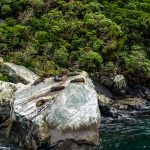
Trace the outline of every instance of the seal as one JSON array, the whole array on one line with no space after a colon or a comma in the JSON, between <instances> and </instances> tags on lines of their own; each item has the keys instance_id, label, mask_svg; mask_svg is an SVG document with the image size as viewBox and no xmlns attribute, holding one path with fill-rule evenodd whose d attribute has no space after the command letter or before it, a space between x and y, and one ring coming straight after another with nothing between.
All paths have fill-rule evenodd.
<instances>
[{"instance_id":1,"label":"seal","mask_svg":"<svg viewBox=\"0 0 150 150\"><path fill-rule=\"evenodd\" d=\"M46 99L42 99L36 102L36 107L41 107L39 106L45 105L43 104L49 100Z\"/></svg>"},{"instance_id":2,"label":"seal","mask_svg":"<svg viewBox=\"0 0 150 150\"><path fill-rule=\"evenodd\" d=\"M66 86L55 86L51 87L51 92L63 90L65 87Z\"/></svg>"},{"instance_id":3,"label":"seal","mask_svg":"<svg viewBox=\"0 0 150 150\"><path fill-rule=\"evenodd\" d=\"M31 86L34 86L42 82L44 82L44 79L46 78L41 77L36 80L34 82Z\"/></svg>"},{"instance_id":4,"label":"seal","mask_svg":"<svg viewBox=\"0 0 150 150\"><path fill-rule=\"evenodd\" d=\"M83 82L85 82L84 78L76 78L78 79L71 80L70 83Z\"/></svg>"}]
</instances>

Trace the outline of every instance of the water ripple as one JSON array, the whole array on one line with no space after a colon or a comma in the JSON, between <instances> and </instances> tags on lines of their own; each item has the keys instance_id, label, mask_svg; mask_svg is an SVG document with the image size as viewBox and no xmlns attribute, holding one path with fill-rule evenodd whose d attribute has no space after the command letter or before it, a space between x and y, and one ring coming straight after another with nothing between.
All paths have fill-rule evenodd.
<instances>
[{"instance_id":1,"label":"water ripple","mask_svg":"<svg viewBox=\"0 0 150 150\"><path fill-rule=\"evenodd\" d=\"M148 115L144 115L146 116L143 116L132 118L115 119L109 119L107 118L102 121L102 123L100 131L100 135L101 139L100 138L102 148L100 149L103 150L150 150L150 116Z\"/></svg>"}]
</instances>

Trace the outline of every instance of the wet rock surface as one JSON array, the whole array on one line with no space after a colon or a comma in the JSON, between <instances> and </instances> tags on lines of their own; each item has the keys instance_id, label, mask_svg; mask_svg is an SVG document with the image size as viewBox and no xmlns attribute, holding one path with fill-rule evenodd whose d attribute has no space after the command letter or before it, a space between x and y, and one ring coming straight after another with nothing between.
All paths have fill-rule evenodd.
<instances>
[{"instance_id":1,"label":"wet rock surface","mask_svg":"<svg viewBox=\"0 0 150 150\"><path fill-rule=\"evenodd\" d=\"M124 96L126 95L127 85L125 77L123 75L119 75L119 74L115 76L113 80L112 90L115 95Z\"/></svg>"}]
</instances>

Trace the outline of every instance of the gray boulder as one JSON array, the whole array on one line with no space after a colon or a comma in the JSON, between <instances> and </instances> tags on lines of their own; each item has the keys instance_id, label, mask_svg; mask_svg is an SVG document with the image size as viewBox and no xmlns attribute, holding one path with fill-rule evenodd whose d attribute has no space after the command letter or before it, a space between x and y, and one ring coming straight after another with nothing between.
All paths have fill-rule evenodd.
<instances>
[{"instance_id":1,"label":"gray boulder","mask_svg":"<svg viewBox=\"0 0 150 150\"><path fill-rule=\"evenodd\" d=\"M95 81L97 80L93 81L95 88L97 92L98 93L99 93L106 96L107 98L108 96L111 100L113 97L113 95L111 91L105 86L99 83L99 81Z\"/></svg>"},{"instance_id":2,"label":"gray boulder","mask_svg":"<svg viewBox=\"0 0 150 150\"><path fill-rule=\"evenodd\" d=\"M98 95L98 100L99 104L108 105L112 103L112 100L108 97L100 93L96 94Z\"/></svg>"},{"instance_id":3,"label":"gray boulder","mask_svg":"<svg viewBox=\"0 0 150 150\"><path fill-rule=\"evenodd\" d=\"M37 76L37 75L23 66L14 64L12 63L5 62L2 67L2 72L4 72L8 77L9 75L10 80L14 83L18 83L20 82L24 84L28 84L33 82L40 77Z\"/></svg>"},{"instance_id":4,"label":"gray boulder","mask_svg":"<svg viewBox=\"0 0 150 150\"><path fill-rule=\"evenodd\" d=\"M13 102L14 98L14 93L17 89L22 87L23 86L22 84L18 84L16 85L12 83L8 82L0 81L0 124L4 123L10 116L10 112L11 106ZM1 128L1 124L0 126Z\"/></svg>"},{"instance_id":5,"label":"gray boulder","mask_svg":"<svg viewBox=\"0 0 150 150\"><path fill-rule=\"evenodd\" d=\"M61 143L71 140L71 141L83 143L97 144L99 140L100 113L98 107L97 94L91 81L85 71L80 74L75 76L64 76L62 81L56 82L52 79L47 79L37 84L33 84L27 85L22 89L18 90L15 94L15 100L13 106L13 113L12 115L14 123L11 133L15 135L15 141L23 144L27 148L37 148L41 146L43 142L48 144L52 146L56 145L57 146ZM18 133L15 132L15 127L18 126L20 127L17 129ZM22 138L20 140L20 133Z\"/></svg>"},{"instance_id":6,"label":"gray boulder","mask_svg":"<svg viewBox=\"0 0 150 150\"><path fill-rule=\"evenodd\" d=\"M146 114L148 112L144 110L148 109L147 108L147 101L143 99L138 97L133 97L135 98L129 97L131 98L116 99L118 100L113 101L112 105L109 108L109 114L111 114L111 117L116 118L129 118L134 116L135 117L138 112L139 115L139 112L143 112L143 110Z\"/></svg>"},{"instance_id":7,"label":"gray boulder","mask_svg":"<svg viewBox=\"0 0 150 150\"><path fill-rule=\"evenodd\" d=\"M108 88L112 91L114 95L119 96L125 96L127 88L127 84L125 79L123 75L118 75L120 74L116 75L115 76L110 78L110 77L105 76L101 76L100 79L100 83Z\"/></svg>"},{"instance_id":8,"label":"gray boulder","mask_svg":"<svg viewBox=\"0 0 150 150\"><path fill-rule=\"evenodd\" d=\"M138 84L133 84L130 88L129 86L127 93L130 95L134 97L140 97L145 99L150 100L150 90L146 87L142 86Z\"/></svg>"},{"instance_id":9,"label":"gray boulder","mask_svg":"<svg viewBox=\"0 0 150 150\"><path fill-rule=\"evenodd\" d=\"M101 76L100 79L100 83L105 86L109 88L110 90L112 88L113 80L110 78L106 76Z\"/></svg>"},{"instance_id":10,"label":"gray boulder","mask_svg":"<svg viewBox=\"0 0 150 150\"><path fill-rule=\"evenodd\" d=\"M12 102L14 94L14 91L16 91L16 86L12 83L1 81L0 82L0 103L3 103L3 101L10 103Z\"/></svg>"},{"instance_id":11,"label":"gray boulder","mask_svg":"<svg viewBox=\"0 0 150 150\"><path fill-rule=\"evenodd\" d=\"M98 96L99 108L102 116L107 117L113 117L111 112L110 111L111 106L112 102L112 100L108 97L100 93L97 94Z\"/></svg>"},{"instance_id":12,"label":"gray boulder","mask_svg":"<svg viewBox=\"0 0 150 150\"><path fill-rule=\"evenodd\" d=\"M121 95L125 96L127 88L127 84L125 79L123 75L116 75L113 80L113 82L112 91L113 91L115 95Z\"/></svg>"}]
</instances>

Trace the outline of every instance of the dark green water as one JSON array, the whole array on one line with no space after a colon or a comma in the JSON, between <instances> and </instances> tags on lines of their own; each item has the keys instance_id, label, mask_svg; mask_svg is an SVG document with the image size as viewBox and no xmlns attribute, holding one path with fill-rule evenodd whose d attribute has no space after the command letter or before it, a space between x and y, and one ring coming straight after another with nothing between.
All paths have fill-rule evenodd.
<instances>
[{"instance_id":1,"label":"dark green water","mask_svg":"<svg viewBox=\"0 0 150 150\"><path fill-rule=\"evenodd\" d=\"M101 150L150 150L150 115L148 116L142 116L139 118L133 119L135 118L116 120L110 120L106 119L103 122L100 133L102 138L101 141L101 146L102 146Z\"/></svg>"},{"instance_id":2,"label":"dark green water","mask_svg":"<svg viewBox=\"0 0 150 150\"><path fill-rule=\"evenodd\" d=\"M129 118L117 120L107 119L105 118L102 122L101 128L100 131L100 135L101 139L100 140L101 144L100 148L97 149L102 150L150 150L150 115L146 116L142 116L135 119L136 118ZM18 150L18 147L11 144L9 142L5 137L4 134L0 133L0 150Z\"/></svg>"}]
</instances>

